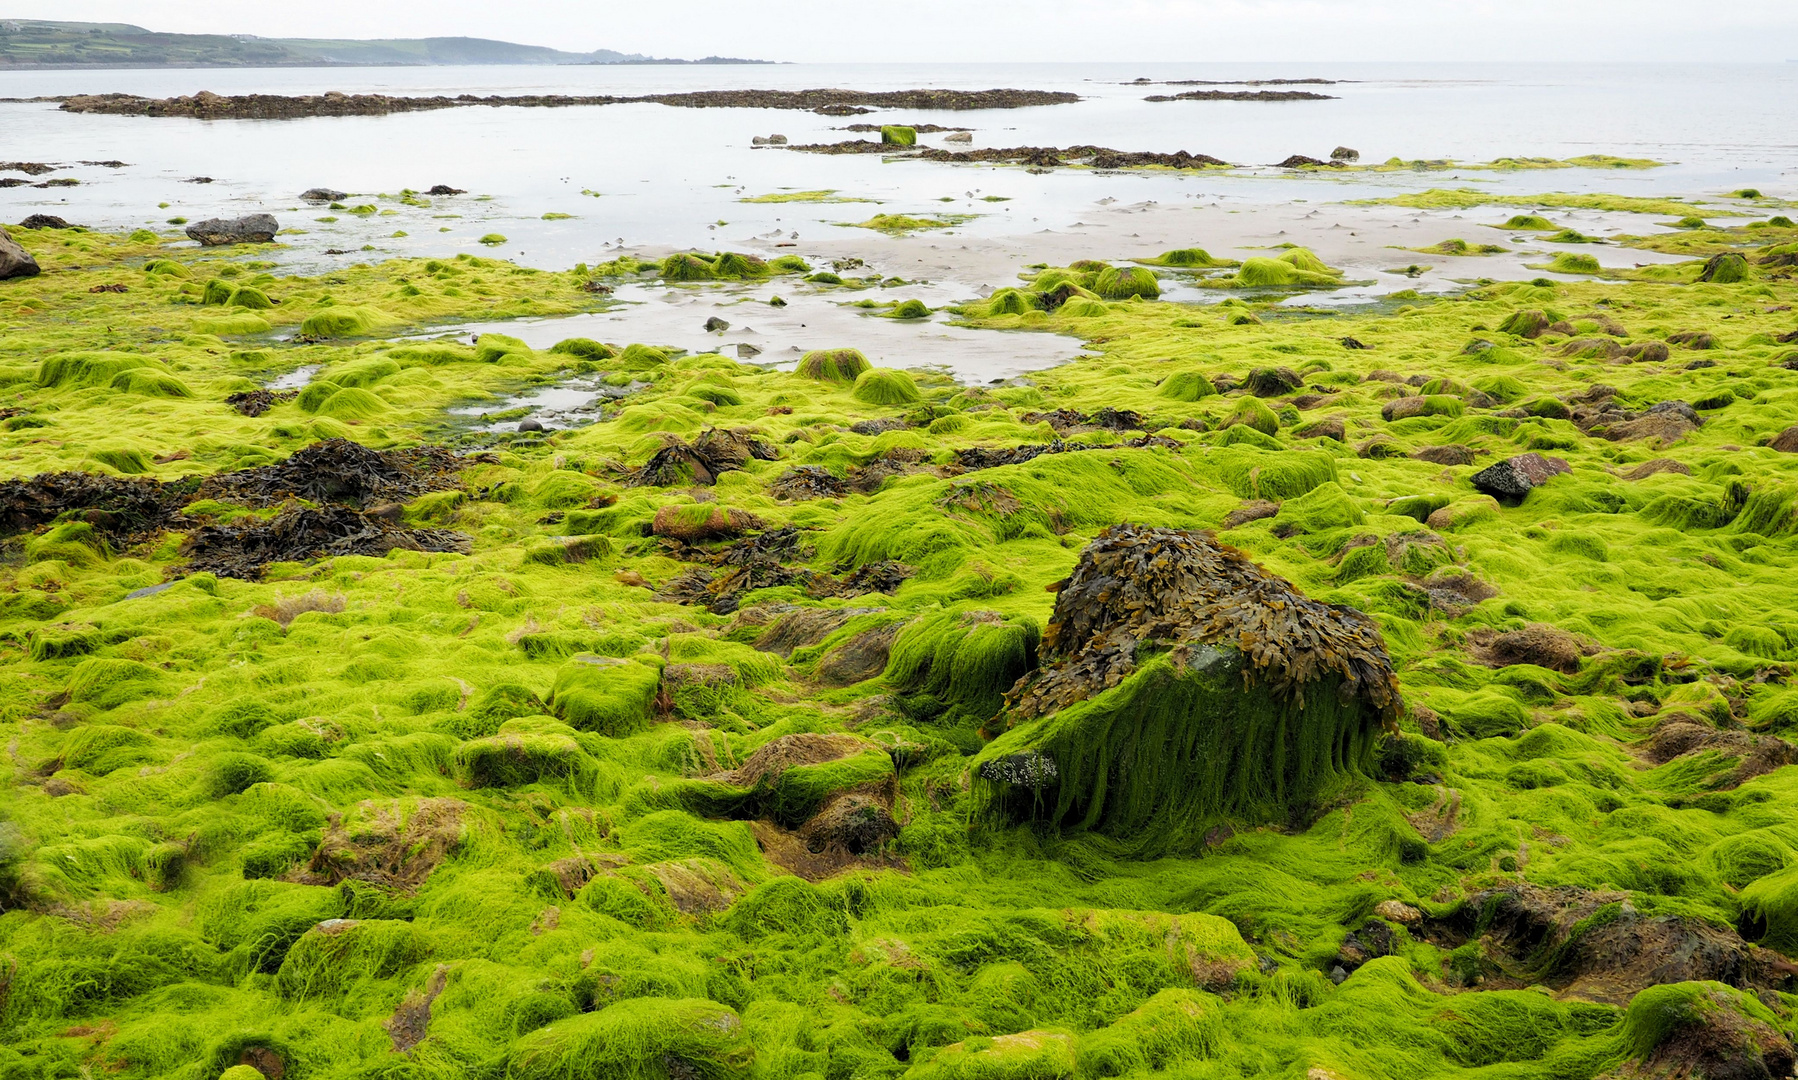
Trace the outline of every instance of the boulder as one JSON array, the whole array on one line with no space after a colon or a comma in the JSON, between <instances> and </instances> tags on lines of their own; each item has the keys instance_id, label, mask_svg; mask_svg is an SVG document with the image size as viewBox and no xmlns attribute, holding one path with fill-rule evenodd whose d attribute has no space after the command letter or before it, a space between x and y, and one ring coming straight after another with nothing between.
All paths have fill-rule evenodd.
<instances>
[{"instance_id":1,"label":"boulder","mask_svg":"<svg viewBox=\"0 0 1798 1080\"><path fill-rule=\"evenodd\" d=\"M1357 162L1361 156L1357 150L1344 146L1338 146L1331 153L1330 157L1332 161Z\"/></svg>"},{"instance_id":2,"label":"boulder","mask_svg":"<svg viewBox=\"0 0 1798 1080\"><path fill-rule=\"evenodd\" d=\"M1556 475L1570 471L1570 465L1563 459L1545 457L1537 453L1526 453L1499 462L1473 475L1471 481L1477 490L1502 500L1516 501L1522 499L1528 492Z\"/></svg>"},{"instance_id":3,"label":"boulder","mask_svg":"<svg viewBox=\"0 0 1798 1080\"><path fill-rule=\"evenodd\" d=\"M184 230L187 236L197 241L204 247L221 246L243 243L268 243L273 241L279 226L275 218L268 214L253 214L231 219L213 218L190 225Z\"/></svg>"},{"instance_id":4,"label":"boulder","mask_svg":"<svg viewBox=\"0 0 1798 1080\"><path fill-rule=\"evenodd\" d=\"M766 136L755 136L752 140L752 145L759 146L774 146L785 145L789 142L785 135L776 133Z\"/></svg>"},{"instance_id":5,"label":"boulder","mask_svg":"<svg viewBox=\"0 0 1798 1080\"><path fill-rule=\"evenodd\" d=\"M442 184L437 184L428 189L426 193L429 196L439 197L466 194L465 190Z\"/></svg>"},{"instance_id":6,"label":"boulder","mask_svg":"<svg viewBox=\"0 0 1798 1080\"><path fill-rule=\"evenodd\" d=\"M972 133L965 131L955 131L944 136L943 142L947 143L970 144L973 140Z\"/></svg>"},{"instance_id":7,"label":"boulder","mask_svg":"<svg viewBox=\"0 0 1798 1080\"><path fill-rule=\"evenodd\" d=\"M40 268L33 257L8 234L4 229L0 229L0 280L37 276L40 272Z\"/></svg>"},{"instance_id":8,"label":"boulder","mask_svg":"<svg viewBox=\"0 0 1798 1080\"><path fill-rule=\"evenodd\" d=\"M54 215L38 214L32 214L20 221L19 227L32 230L47 228L60 229L68 229L73 227L66 220Z\"/></svg>"},{"instance_id":9,"label":"boulder","mask_svg":"<svg viewBox=\"0 0 1798 1080\"><path fill-rule=\"evenodd\" d=\"M348 197L348 193L329 188L316 187L307 190L300 195L301 200L309 202L329 202L341 200Z\"/></svg>"}]
</instances>

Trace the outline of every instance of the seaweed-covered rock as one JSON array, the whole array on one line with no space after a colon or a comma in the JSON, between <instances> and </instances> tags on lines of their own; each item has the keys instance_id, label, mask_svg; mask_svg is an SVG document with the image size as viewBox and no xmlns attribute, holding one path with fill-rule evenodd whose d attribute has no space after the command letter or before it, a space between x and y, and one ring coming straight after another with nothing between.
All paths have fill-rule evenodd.
<instances>
[{"instance_id":1,"label":"seaweed-covered rock","mask_svg":"<svg viewBox=\"0 0 1798 1080\"><path fill-rule=\"evenodd\" d=\"M1009 812L1135 838L1144 845L1170 847L1202 836L1204 823L1220 817L1273 820L1301 813L1333 785L1369 770L1378 735L1394 721L1401 706L1397 681L1376 624L1353 609L1313 601L1207 533L1125 524L1108 529L1084 551L1071 577L1061 584L1042 650L1043 666L1013 687L1002 721L1010 728L977 759L982 763L1023 753L1038 753L1053 763L1054 781L1043 789L1020 793L1018 785L993 782L995 801Z\"/></svg>"},{"instance_id":2,"label":"seaweed-covered rock","mask_svg":"<svg viewBox=\"0 0 1798 1080\"><path fill-rule=\"evenodd\" d=\"M853 384L861 374L869 370L871 365L860 351L852 348L811 350L802 357L795 372L802 377L832 384Z\"/></svg>"},{"instance_id":3,"label":"seaweed-covered rock","mask_svg":"<svg viewBox=\"0 0 1798 1080\"><path fill-rule=\"evenodd\" d=\"M1469 480L1477 490L1502 500L1517 501L1554 476L1570 471L1570 466L1562 459L1545 457L1537 453L1526 453L1499 462L1473 475Z\"/></svg>"},{"instance_id":4,"label":"seaweed-covered rock","mask_svg":"<svg viewBox=\"0 0 1798 1080\"><path fill-rule=\"evenodd\" d=\"M0 228L0 280L37 276L40 272L40 268L35 259L2 228Z\"/></svg>"},{"instance_id":5,"label":"seaweed-covered rock","mask_svg":"<svg viewBox=\"0 0 1798 1080\"><path fill-rule=\"evenodd\" d=\"M222 246L245 243L271 243L279 229L279 223L272 215L261 213L228 219L220 218L209 219L189 225L185 230L187 236L205 247Z\"/></svg>"}]
</instances>

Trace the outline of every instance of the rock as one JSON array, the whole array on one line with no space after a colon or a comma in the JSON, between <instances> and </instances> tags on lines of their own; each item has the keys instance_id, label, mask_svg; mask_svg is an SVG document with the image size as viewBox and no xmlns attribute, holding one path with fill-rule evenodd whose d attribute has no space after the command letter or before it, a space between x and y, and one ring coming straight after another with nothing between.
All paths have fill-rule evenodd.
<instances>
[{"instance_id":1,"label":"rock","mask_svg":"<svg viewBox=\"0 0 1798 1080\"><path fill-rule=\"evenodd\" d=\"M1387 421L1399 420L1424 415L1426 411L1428 399L1423 396L1406 396L1389 401L1381 408L1381 418Z\"/></svg>"},{"instance_id":2,"label":"rock","mask_svg":"<svg viewBox=\"0 0 1798 1080\"><path fill-rule=\"evenodd\" d=\"M1323 438L1341 442L1345 441L1346 429L1344 420L1340 417L1330 417L1305 425L1294 432L1295 437L1304 439L1311 438Z\"/></svg>"},{"instance_id":3,"label":"rock","mask_svg":"<svg viewBox=\"0 0 1798 1080\"><path fill-rule=\"evenodd\" d=\"M1365 350L1371 348L1357 339L1351 336L1342 338L1339 343L1344 348L1350 350Z\"/></svg>"},{"instance_id":4,"label":"rock","mask_svg":"<svg viewBox=\"0 0 1798 1080\"><path fill-rule=\"evenodd\" d=\"M1488 632L1469 638L1473 643L1472 652L1476 659L1492 667L1503 667L1521 664L1527 664L1565 673L1577 673L1581 658L1596 651L1568 633L1550 625L1537 623L1518 630L1492 635Z\"/></svg>"},{"instance_id":5,"label":"rock","mask_svg":"<svg viewBox=\"0 0 1798 1080\"><path fill-rule=\"evenodd\" d=\"M735 348L740 359L744 359L751 358L760 355L762 351L759 347L748 343L738 343Z\"/></svg>"},{"instance_id":6,"label":"rock","mask_svg":"<svg viewBox=\"0 0 1798 1080\"><path fill-rule=\"evenodd\" d=\"M1667 336L1666 341L1672 345L1681 345L1692 350L1708 350L1717 348L1718 344L1715 337L1711 333L1702 331L1681 331Z\"/></svg>"},{"instance_id":7,"label":"rock","mask_svg":"<svg viewBox=\"0 0 1798 1080\"><path fill-rule=\"evenodd\" d=\"M1571 471L1570 465L1563 459L1545 457L1537 453L1526 453L1499 462L1473 475L1470 480L1477 490L1503 500L1520 500L1531 490L1544 483L1553 476Z\"/></svg>"},{"instance_id":8,"label":"rock","mask_svg":"<svg viewBox=\"0 0 1798 1080\"><path fill-rule=\"evenodd\" d=\"M1670 358L1670 350L1666 343L1655 341L1635 343L1624 348L1622 354L1632 362L1640 363L1665 362Z\"/></svg>"},{"instance_id":9,"label":"rock","mask_svg":"<svg viewBox=\"0 0 1798 1080\"><path fill-rule=\"evenodd\" d=\"M1344 146L1338 146L1331 152L1330 157L1332 161L1357 162L1361 156L1357 150Z\"/></svg>"},{"instance_id":10,"label":"rock","mask_svg":"<svg viewBox=\"0 0 1798 1080\"><path fill-rule=\"evenodd\" d=\"M520 433L531 432L543 432L546 430L544 426L540 421L533 419L523 419L518 425L517 429Z\"/></svg>"},{"instance_id":11,"label":"rock","mask_svg":"<svg viewBox=\"0 0 1798 1080\"><path fill-rule=\"evenodd\" d=\"M1784 453L1798 453L1798 425L1794 425L1783 430L1770 441L1768 445L1774 450Z\"/></svg>"},{"instance_id":12,"label":"rock","mask_svg":"<svg viewBox=\"0 0 1798 1080\"><path fill-rule=\"evenodd\" d=\"M204 247L221 246L243 243L271 243L280 226L275 218L268 214L253 214L231 219L214 218L190 225L184 230L187 236L197 241Z\"/></svg>"},{"instance_id":13,"label":"rock","mask_svg":"<svg viewBox=\"0 0 1798 1080\"><path fill-rule=\"evenodd\" d=\"M1691 475L1690 468L1677 460L1666 458L1658 458L1647 462L1624 474L1622 478L1630 481L1639 480L1663 472L1671 472L1682 475ZM1781 434L1791 436L1789 443L1790 449L1784 452L1798 452L1798 426Z\"/></svg>"},{"instance_id":14,"label":"rock","mask_svg":"<svg viewBox=\"0 0 1798 1080\"><path fill-rule=\"evenodd\" d=\"M1264 500L1251 500L1241 505L1226 516L1223 523L1224 530L1233 529L1253 521L1274 517L1279 513L1280 507L1278 503Z\"/></svg>"},{"instance_id":15,"label":"rock","mask_svg":"<svg viewBox=\"0 0 1798 1080\"><path fill-rule=\"evenodd\" d=\"M348 193L329 188L316 187L307 190L300 195L301 200L309 202L329 202L342 200L348 197Z\"/></svg>"},{"instance_id":16,"label":"rock","mask_svg":"<svg viewBox=\"0 0 1798 1080\"><path fill-rule=\"evenodd\" d=\"M720 332L727 331L730 327L730 323L716 316L711 316L704 322L703 329L707 332Z\"/></svg>"},{"instance_id":17,"label":"rock","mask_svg":"<svg viewBox=\"0 0 1798 1080\"><path fill-rule=\"evenodd\" d=\"M426 191L427 196L451 196L465 194L465 190L442 184L436 184Z\"/></svg>"},{"instance_id":18,"label":"rock","mask_svg":"<svg viewBox=\"0 0 1798 1080\"><path fill-rule=\"evenodd\" d=\"M861 632L834 648L819 661L816 671L819 681L827 686L847 686L879 676L886 668L892 646L902 628L903 623L893 623L886 626Z\"/></svg>"},{"instance_id":19,"label":"rock","mask_svg":"<svg viewBox=\"0 0 1798 1080\"><path fill-rule=\"evenodd\" d=\"M38 264L30 254L7 234L4 229L0 229L0 280L37 276L41 272Z\"/></svg>"},{"instance_id":20,"label":"rock","mask_svg":"<svg viewBox=\"0 0 1798 1080\"><path fill-rule=\"evenodd\" d=\"M1451 444L1428 447L1413 454L1414 459L1444 466L1460 466L1471 465L1474 461L1474 451L1469 447Z\"/></svg>"},{"instance_id":21,"label":"rock","mask_svg":"<svg viewBox=\"0 0 1798 1080\"><path fill-rule=\"evenodd\" d=\"M788 141L787 137L782 134L773 134L766 136L755 136L752 140L752 145L758 146L781 145L787 145Z\"/></svg>"},{"instance_id":22,"label":"rock","mask_svg":"<svg viewBox=\"0 0 1798 1080\"><path fill-rule=\"evenodd\" d=\"M943 140L946 143L969 144L973 141L972 132L962 131L956 131L946 135Z\"/></svg>"},{"instance_id":23,"label":"rock","mask_svg":"<svg viewBox=\"0 0 1798 1080\"><path fill-rule=\"evenodd\" d=\"M1398 900L1385 900L1376 905L1373 913L1383 919L1405 925L1416 923L1422 921L1423 913L1417 908Z\"/></svg>"},{"instance_id":24,"label":"rock","mask_svg":"<svg viewBox=\"0 0 1798 1080\"><path fill-rule=\"evenodd\" d=\"M73 227L65 220L57 216L42 214L33 214L20 221L19 227L33 230L46 228L61 229L68 229Z\"/></svg>"}]
</instances>

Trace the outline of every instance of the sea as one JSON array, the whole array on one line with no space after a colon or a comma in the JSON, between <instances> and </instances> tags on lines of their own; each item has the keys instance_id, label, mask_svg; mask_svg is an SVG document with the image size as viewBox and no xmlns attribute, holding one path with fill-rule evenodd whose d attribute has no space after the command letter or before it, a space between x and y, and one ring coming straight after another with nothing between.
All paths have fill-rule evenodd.
<instances>
[{"instance_id":1,"label":"sea","mask_svg":"<svg viewBox=\"0 0 1798 1080\"><path fill-rule=\"evenodd\" d=\"M184 220L270 211L287 231L284 248L257 254L300 273L393 256L489 255L548 270L602 262L623 253L809 246L852 238L875 251L887 238L848 226L877 214L966 214L945 242L1003 241L1071 227L1099 206L1193 202L1243 208L1375 198L1432 188L1465 187L1519 194L1564 190L1707 199L1750 187L1777 198L1798 199L1798 64L1517 64L953 64L56 70L0 72L0 99L111 92L141 95L375 93L398 95L634 95L714 89L1047 89L1079 93L1078 103L1018 109L945 112L886 110L844 118L799 111L630 104L563 108L473 107L373 117L241 121L70 114L51 102L0 102L0 161L52 162L78 186L0 188L0 222L41 212L107 231L149 227L176 237ZM850 316L841 303L812 295L746 322L741 305L771 299L746 290L701 312L691 297L628 286L612 326L580 329L624 340L676 341L714 313L737 325L731 335L775 360L834 337L865 341L879 363L930 353L962 378L1005 376L1077 356L1080 343L1054 334L987 338L934 320L918 327ZM756 136L784 135L791 145L874 137L842 130L850 124L910 122L970 128L974 147L1104 145L1118 150L1205 153L1246 167L1226 172L1048 170L896 160L878 154L827 156L754 145ZM1648 170L1295 172L1274 167L1293 153L1326 159L1338 145L1356 149L1363 161L1612 155L1667 163ZM1196 79L1248 90L1256 80L1330 80L1291 88L1331 95L1326 101L1145 101L1191 87L1162 85ZM337 188L377 213L359 215L300 202L299 193L313 187ZM910 293L936 307L993 285L949 280ZM827 190L843 202L745 202L746 197ZM399 194L439 184L469 194L402 204ZM551 325L526 334L552 340L568 328Z\"/></svg>"}]
</instances>

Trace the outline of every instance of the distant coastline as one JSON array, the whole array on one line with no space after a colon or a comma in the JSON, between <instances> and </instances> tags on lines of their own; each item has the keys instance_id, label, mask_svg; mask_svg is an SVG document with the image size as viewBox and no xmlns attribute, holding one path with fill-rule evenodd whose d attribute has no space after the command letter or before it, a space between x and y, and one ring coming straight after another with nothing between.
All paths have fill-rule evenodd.
<instances>
[{"instance_id":1,"label":"distant coastline","mask_svg":"<svg viewBox=\"0 0 1798 1080\"><path fill-rule=\"evenodd\" d=\"M606 49L580 53L481 38L453 37L366 40L261 38L256 36L160 33L130 24L0 19L0 70L64 70L142 68L210 68L525 65L540 66L659 65L764 65L776 61L716 56L697 59L661 58Z\"/></svg>"}]
</instances>

